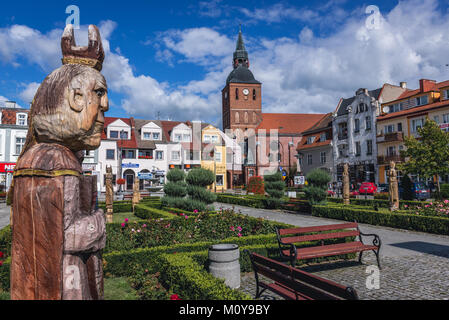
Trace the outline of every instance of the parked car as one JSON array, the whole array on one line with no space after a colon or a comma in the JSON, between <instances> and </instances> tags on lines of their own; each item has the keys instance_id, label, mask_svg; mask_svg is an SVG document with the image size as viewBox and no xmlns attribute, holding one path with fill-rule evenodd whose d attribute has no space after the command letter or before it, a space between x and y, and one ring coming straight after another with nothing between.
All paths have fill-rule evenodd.
<instances>
[{"instance_id":1,"label":"parked car","mask_svg":"<svg viewBox=\"0 0 449 320\"><path fill-rule=\"evenodd\" d=\"M431 196L430 189L425 183L421 182L413 182L412 185L412 192L414 196L415 199L420 200L425 200L430 198ZM399 195L402 200L403 197L403 189L401 184L400 183L398 187L399 191Z\"/></svg>"},{"instance_id":2,"label":"parked car","mask_svg":"<svg viewBox=\"0 0 449 320\"><path fill-rule=\"evenodd\" d=\"M377 190L378 188L378 192L389 192L389 185L384 183L385 184L379 184Z\"/></svg>"},{"instance_id":3,"label":"parked car","mask_svg":"<svg viewBox=\"0 0 449 320\"><path fill-rule=\"evenodd\" d=\"M361 195L367 194L374 195L377 191L377 187L374 183L370 182L363 182L360 187L359 190L359 194L363 194Z\"/></svg>"}]
</instances>

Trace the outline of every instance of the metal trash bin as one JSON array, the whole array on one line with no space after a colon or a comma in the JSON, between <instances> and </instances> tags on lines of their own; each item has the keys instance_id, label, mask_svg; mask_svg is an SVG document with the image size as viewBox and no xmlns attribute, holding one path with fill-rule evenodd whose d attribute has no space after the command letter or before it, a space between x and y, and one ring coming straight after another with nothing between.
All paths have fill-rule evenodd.
<instances>
[{"instance_id":1,"label":"metal trash bin","mask_svg":"<svg viewBox=\"0 0 449 320\"><path fill-rule=\"evenodd\" d=\"M209 272L214 276L225 280L225 284L231 288L235 289L240 287L240 265L239 261L240 253L238 245L234 244L217 244L209 247L209 252L208 256L209 260Z\"/></svg>"}]
</instances>

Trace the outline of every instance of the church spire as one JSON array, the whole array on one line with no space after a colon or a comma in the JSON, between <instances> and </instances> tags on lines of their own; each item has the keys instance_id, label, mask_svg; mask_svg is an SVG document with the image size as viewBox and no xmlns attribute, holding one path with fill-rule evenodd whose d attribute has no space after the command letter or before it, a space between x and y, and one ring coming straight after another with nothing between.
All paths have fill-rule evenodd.
<instances>
[{"instance_id":1,"label":"church spire","mask_svg":"<svg viewBox=\"0 0 449 320\"><path fill-rule=\"evenodd\" d=\"M249 64L248 53L245 48L241 28L241 23L239 26L239 31L236 49L233 56L233 65L234 69L241 65L245 66L245 67L249 68Z\"/></svg>"}]
</instances>

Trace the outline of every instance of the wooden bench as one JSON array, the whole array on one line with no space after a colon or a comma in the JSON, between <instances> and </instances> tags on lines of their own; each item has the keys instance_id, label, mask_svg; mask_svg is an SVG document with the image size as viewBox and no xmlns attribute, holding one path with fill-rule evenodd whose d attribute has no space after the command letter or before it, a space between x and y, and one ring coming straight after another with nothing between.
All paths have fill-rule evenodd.
<instances>
[{"instance_id":1,"label":"wooden bench","mask_svg":"<svg viewBox=\"0 0 449 320\"><path fill-rule=\"evenodd\" d=\"M255 273L256 285L256 299L260 297L265 290L269 290L281 296L286 299L293 300L358 300L357 292L351 287L347 287L326 279L317 276L279 262L255 253L251 253L247 250L245 250L249 256ZM274 281L274 283L268 283L261 281L259 274Z\"/></svg>"},{"instance_id":2,"label":"wooden bench","mask_svg":"<svg viewBox=\"0 0 449 320\"><path fill-rule=\"evenodd\" d=\"M296 260L300 260L346 254L359 252L359 261L361 264L362 252L372 250L376 256L379 268L381 268L379 256L381 241L378 235L374 234L365 234L360 231L357 222L348 223L286 229L280 229L276 227L276 231L281 258L289 260L294 267ZM324 240L351 237L355 237L358 236L358 241L347 242L334 244L324 244ZM298 248L294 243L308 242L311 241L321 241L321 245L308 247ZM369 245L363 243L362 236L373 236L373 244Z\"/></svg>"}]
</instances>

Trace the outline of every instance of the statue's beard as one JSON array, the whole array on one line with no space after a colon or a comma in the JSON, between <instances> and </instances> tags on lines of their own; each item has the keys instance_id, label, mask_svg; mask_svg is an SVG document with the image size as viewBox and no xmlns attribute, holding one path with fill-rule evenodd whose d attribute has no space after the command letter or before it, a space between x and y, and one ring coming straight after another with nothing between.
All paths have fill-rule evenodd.
<instances>
[{"instance_id":1,"label":"statue's beard","mask_svg":"<svg viewBox=\"0 0 449 320\"><path fill-rule=\"evenodd\" d=\"M37 142L44 143L58 143L64 145L73 151L86 150L92 150L99 147L101 140L101 133L103 129L103 123L96 121L89 130L82 129L75 121L68 121L61 116L61 114L54 114L50 115L33 115L33 126Z\"/></svg>"}]
</instances>

